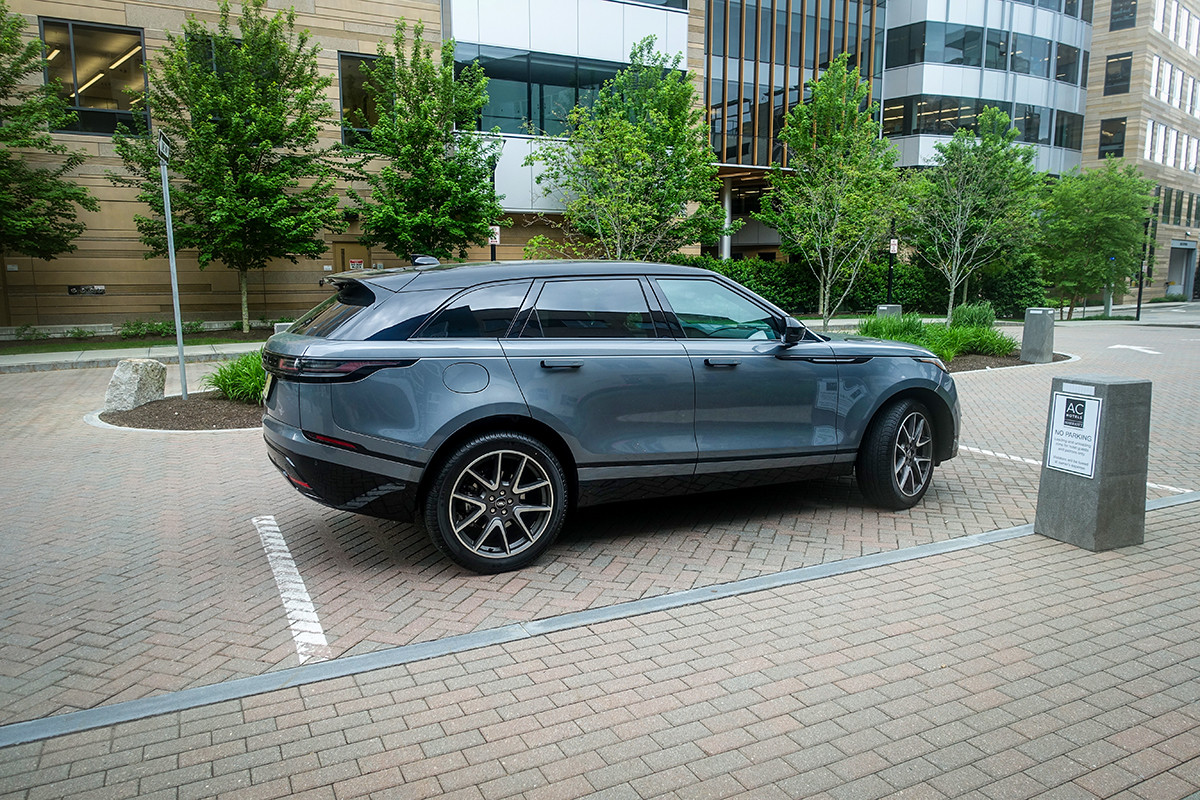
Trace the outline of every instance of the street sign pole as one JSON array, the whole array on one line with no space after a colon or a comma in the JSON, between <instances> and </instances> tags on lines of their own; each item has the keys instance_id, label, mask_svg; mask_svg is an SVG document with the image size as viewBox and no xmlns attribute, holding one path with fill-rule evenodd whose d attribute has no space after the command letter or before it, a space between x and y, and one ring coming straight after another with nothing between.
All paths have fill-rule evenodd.
<instances>
[{"instance_id":1,"label":"street sign pole","mask_svg":"<svg viewBox=\"0 0 1200 800\"><path fill-rule=\"evenodd\" d=\"M164 134L160 131L157 149L158 149L166 228L174 317L181 385L181 395L183 400L188 400L188 393L178 286L170 195L167 168L170 155L170 145Z\"/></svg>"}]
</instances>

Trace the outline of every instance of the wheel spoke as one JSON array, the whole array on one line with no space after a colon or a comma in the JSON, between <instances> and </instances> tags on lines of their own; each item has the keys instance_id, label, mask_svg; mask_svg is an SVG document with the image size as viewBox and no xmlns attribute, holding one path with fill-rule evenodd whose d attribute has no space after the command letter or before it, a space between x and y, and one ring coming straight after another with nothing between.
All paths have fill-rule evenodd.
<instances>
[{"instance_id":1,"label":"wheel spoke","mask_svg":"<svg viewBox=\"0 0 1200 800\"><path fill-rule=\"evenodd\" d=\"M476 472L470 467L468 467L463 474L469 476L490 491L493 491L497 489L499 485L498 481L496 482L489 482L489 480L484 478Z\"/></svg>"}]
</instances>

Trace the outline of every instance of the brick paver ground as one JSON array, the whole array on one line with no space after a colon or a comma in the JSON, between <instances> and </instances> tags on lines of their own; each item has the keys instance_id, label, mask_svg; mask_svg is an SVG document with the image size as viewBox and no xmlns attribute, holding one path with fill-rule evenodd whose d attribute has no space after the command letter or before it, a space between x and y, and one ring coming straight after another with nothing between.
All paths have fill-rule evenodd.
<instances>
[{"instance_id":1,"label":"brick paver ground","mask_svg":"<svg viewBox=\"0 0 1200 800\"><path fill-rule=\"evenodd\" d=\"M1150 513L1146 544L1097 555L1035 535L965 551L573 630L30 744L0 750L0 798L83 797L226 798L566 798L883 798L1183 798L1200 789L1200 593L1194 505Z\"/></svg>"},{"instance_id":2,"label":"brick paver ground","mask_svg":"<svg viewBox=\"0 0 1200 800\"><path fill-rule=\"evenodd\" d=\"M6 518L0 564L0 723L31 719L293 666L298 662L283 609L251 518L274 514L304 576L334 655L364 652L690 588L1031 522L1039 471L1028 464L966 450L938 473L934 488L920 507L897 515L866 508L850 481L606 507L579 516L546 560L520 573L483 577L463 572L438 556L419 529L324 509L292 492L268 465L258 432L171 434L102 430L82 424L82 416L100 406L110 370L0 375L0 410L10 429L0 501ZM1164 486L1200 489L1196 384L1200 334L1193 330L1089 326L1059 329L1057 348L1084 356L1080 363L962 375L963 445L1038 460L1052 375L1098 372L1149 377L1156 382L1150 480ZM1123 342L1160 350L1162 357L1107 348Z\"/></svg>"}]
</instances>

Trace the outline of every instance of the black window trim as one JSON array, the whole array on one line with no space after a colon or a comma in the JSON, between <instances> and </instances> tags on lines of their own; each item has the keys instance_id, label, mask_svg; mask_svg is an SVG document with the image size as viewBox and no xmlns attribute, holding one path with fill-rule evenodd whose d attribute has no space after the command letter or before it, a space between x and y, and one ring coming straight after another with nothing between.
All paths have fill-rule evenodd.
<instances>
[{"instance_id":1,"label":"black window trim","mask_svg":"<svg viewBox=\"0 0 1200 800\"><path fill-rule=\"evenodd\" d=\"M505 331L494 338L501 339L512 338L519 320L522 328L525 320L523 314L532 307L531 296L536 297L532 289L539 281L526 277L483 282L464 287L450 295L447 299L434 309L408 339L413 340L437 341L479 339L481 337L433 337L424 335L428 326L437 320L438 316L449 308L457 301L466 295L479 290L507 285L527 284L525 296L518 305L517 310Z\"/></svg>"},{"instance_id":2,"label":"black window trim","mask_svg":"<svg viewBox=\"0 0 1200 800\"><path fill-rule=\"evenodd\" d=\"M45 49L45 22L67 25L70 50L72 81L71 90L77 90L79 82L75 52L75 25L129 33L136 32L139 38L143 60L143 96L147 95L149 90L148 77L144 65L148 53L146 45L145 29L140 27L38 15L38 35ZM138 112L127 112L89 108L70 103L68 108L77 115L79 111L119 115L139 116ZM114 134L101 131L90 131L67 129L54 129L52 133L105 137L111 138ZM152 130L152 118L148 107L139 113L145 118L147 132ZM50 66L48 60L43 67L43 85L48 84L50 79Z\"/></svg>"}]
</instances>

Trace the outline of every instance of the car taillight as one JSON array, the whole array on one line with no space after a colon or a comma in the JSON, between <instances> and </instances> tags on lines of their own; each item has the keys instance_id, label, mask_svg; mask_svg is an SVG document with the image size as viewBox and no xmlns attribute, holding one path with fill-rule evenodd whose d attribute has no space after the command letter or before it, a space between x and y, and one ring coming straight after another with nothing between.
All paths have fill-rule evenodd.
<instances>
[{"instance_id":1,"label":"car taillight","mask_svg":"<svg viewBox=\"0 0 1200 800\"><path fill-rule=\"evenodd\" d=\"M312 441L351 451L358 451L362 449L359 446L351 442L307 431L305 431L304 436Z\"/></svg>"},{"instance_id":2,"label":"car taillight","mask_svg":"<svg viewBox=\"0 0 1200 800\"><path fill-rule=\"evenodd\" d=\"M346 359L316 358L301 356L285 356L264 351L263 366L266 371L274 375L299 381L326 382L360 379L380 369L409 367L417 361L414 359Z\"/></svg>"}]
</instances>

